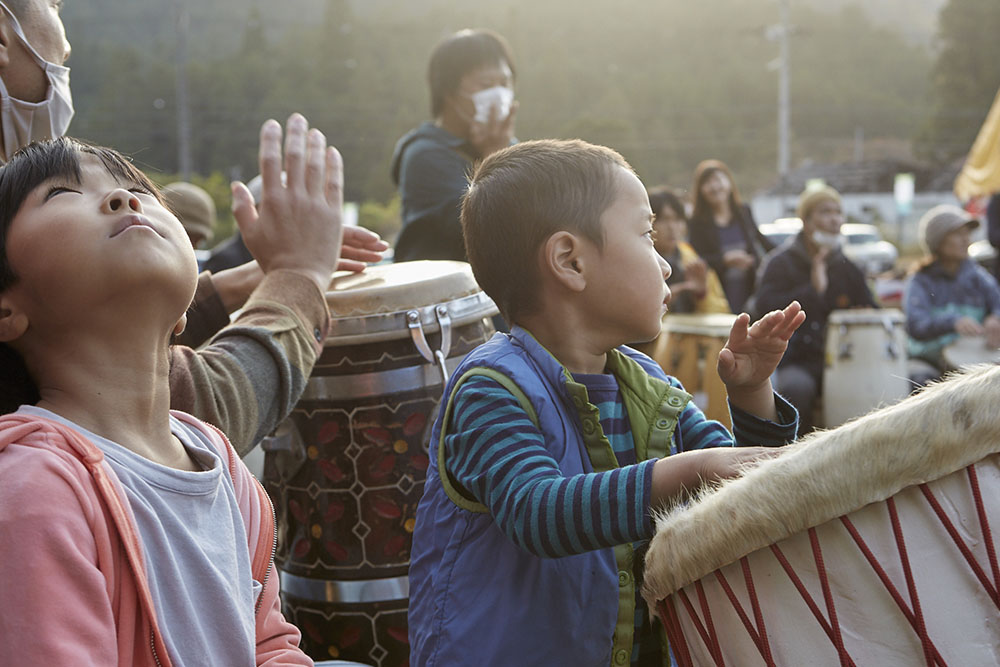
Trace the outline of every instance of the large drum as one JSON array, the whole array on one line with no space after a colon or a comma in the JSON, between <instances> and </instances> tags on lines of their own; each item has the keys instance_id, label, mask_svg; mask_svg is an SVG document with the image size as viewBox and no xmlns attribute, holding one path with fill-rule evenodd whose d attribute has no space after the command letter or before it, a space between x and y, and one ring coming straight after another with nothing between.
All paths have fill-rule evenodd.
<instances>
[{"instance_id":1,"label":"large drum","mask_svg":"<svg viewBox=\"0 0 1000 667\"><path fill-rule=\"evenodd\" d=\"M1000 391L1000 367L980 367L834 430L815 434L716 490L706 492L689 506L661 517L646 559L643 595L664 622L675 657L680 665L868 665L908 667L914 665L996 665L1000 650L1000 578L996 544L1000 530L1000 412L995 407Z\"/></svg>"},{"instance_id":2,"label":"large drum","mask_svg":"<svg viewBox=\"0 0 1000 667\"><path fill-rule=\"evenodd\" d=\"M908 378L906 345L905 318L900 311L892 309L860 309L835 311L830 314L828 321L826 347L826 366L823 379L823 418L825 427L832 428L879 406L890 404L906 396L911 388Z\"/></svg>"},{"instance_id":3,"label":"large drum","mask_svg":"<svg viewBox=\"0 0 1000 667\"><path fill-rule=\"evenodd\" d=\"M303 649L316 659L340 658L386 667L408 664L407 622L408 568L415 513L427 472L429 429L443 390L444 378L467 353L493 333L489 317L498 312L490 299L479 289L467 264L441 261L373 266L361 274L337 274L326 297L335 323L303 395L287 421L266 444L264 483L274 502L279 528L277 553L285 615L303 631Z\"/></svg>"}]
</instances>

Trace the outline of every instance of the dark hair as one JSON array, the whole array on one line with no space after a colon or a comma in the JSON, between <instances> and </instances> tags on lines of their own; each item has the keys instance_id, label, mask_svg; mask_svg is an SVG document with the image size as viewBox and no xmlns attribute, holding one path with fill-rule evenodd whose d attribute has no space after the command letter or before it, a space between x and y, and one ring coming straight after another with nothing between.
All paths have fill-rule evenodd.
<instances>
[{"instance_id":1,"label":"dark hair","mask_svg":"<svg viewBox=\"0 0 1000 667\"><path fill-rule=\"evenodd\" d=\"M480 68L506 62L511 71L512 78L516 78L516 70L509 45L502 36L492 31L483 29L466 29L453 34L437 45L432 53L428 69L428 81L431 93L431 105L432 117L437 117L443 110L446 97L458 90L462 77Z\"/></svg>"},{"instance_id":2,"label":"dark hair","mask_svg":"<svg viewBox=\"0 0 1000 667\"><path fill-rule=\"evenodd\" d=\"M17 151L6 165L0 167L0 293L6 290L18 282L7 255L6 238L12 223L27 197L39 186L52 178L63 178L79 183L81 179L81 157L86 154L96 157L110 174L121 182L146 189L162 202L161 196L155 185L126 158L112 149L93 146L71 138L64 137L43 142L33 143ZM10 413L22 404L32 404L38 401L38 392L19 354L7 345L0 343L0 414Z\"/></svg>"},{"instance_id":3,"label":"dark hair","mask_svg":"<svg viewBox=\"0 0 1000 667\"><path fill-rule=\"evenodd\" d=\"M647 192L653 214L658 218L664 206L669 206L674 212L680 220L687 221L687 217L685 208L679 196L670 188L666 186L657 186L647 190Z\"/></svg>"},{"instance_id":4,"label":"dark hair","mask_svg":"<svg viewBox=\"0 0 1000 667\"><path fill-rule=\"evenodd\" d=\"M721 173L727 177L731 187L729 202L731 210L733 216L741 216L743 203L731 171L723 162L713 159L708 159L698 164L695 170L691 195L693 199L693 208L691 218L699 220L711 217L709 207L701 191L703 185L708 178L717 173Z\"/></svg>"},{"instance_id":5,"label":"dark hair","mask_svg":"<svg viewBox=\"0 0 1000 667\"><path fill-rule=\"evenodd\" d=\"M538 276L537 251L552 234L563 230L578 233L603 248L604 239L601 216L611 205L618 191L616 169L633 170L621 155L611 149L577 140L540 140L520 143L490 155L476 169L462 204L461 220L467 255L478 283L495 302L506 320L514 323L536 306Z\"/></svg>"}]
</instances>

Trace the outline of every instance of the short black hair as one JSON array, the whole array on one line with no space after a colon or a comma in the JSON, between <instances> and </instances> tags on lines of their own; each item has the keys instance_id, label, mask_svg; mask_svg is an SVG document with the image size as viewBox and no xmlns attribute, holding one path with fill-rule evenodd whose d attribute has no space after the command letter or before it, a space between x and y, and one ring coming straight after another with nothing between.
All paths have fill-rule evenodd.
<instances>
[{"instance_id":1,"label":"short black hair","mask_svg":"<svg viewBox=\"0 0 1000 667\"><path fill-rule=\"evenodd\" d=\"M438 117L443 110L445 97L458 89L463 76L480 68L504 62L511 70L512 78L516 78L516 70L509 45L501 35L487 29L466 29L451 35L437 45L432 53L428 69L428 81L431 93L431 105L432 117Z\"/></svg>"},{"instance_id":2,"label":"short black hair","mask_svg":"<svg viewBox=\"0 0 1000 667\"><path fill-rule=\"evenodd\" d=\"M64 137L46 141L33 143L16 152L7 164L0 167L0 293L17 283L18 278L10 265L6 245L7 235L13 221L25 200L38 186L53 178L63 178L79 183L81 178L81 156L91 155L99 159L107 171L121 183L140 187L150 192L162 203L161 195L155 185L125 157L112 149L94 146L71 138ZM19 354L6 344L0 343L0 415L12 412L23 404L35 404L39 399L38 390Z\"/></svg>"},{"instance_id":3,"label":"short black hair","mask_svg":"<svg viewBox=\"0 0 1000 667\"><path fill-rule=\"evenodd\" d=\"M539 276L538 252L551 235L560 231L569 231L588 239L602 250L604 243L603 214L613 203L619 191L618 170L635 173L623 157L612 149L576 140L537 140L519 143L490 155L477 167L462 203L461 220L467 255L478 283L493 300L506 320L511 324L536 311Z\"/></svg>"},{"instance_id":4,"label":"short black hair","mask_svg":"<svg viewBox=\"0 0 1000 667\"><path fill-rule=\"evenodd\" d=\"M653 214L658 218L664 206L668 206L676 215L681 220L687 221L685 208L680 198L676 192L667 186L658 186L649 189L647 192Z\"/></svg>"}]
</instances>

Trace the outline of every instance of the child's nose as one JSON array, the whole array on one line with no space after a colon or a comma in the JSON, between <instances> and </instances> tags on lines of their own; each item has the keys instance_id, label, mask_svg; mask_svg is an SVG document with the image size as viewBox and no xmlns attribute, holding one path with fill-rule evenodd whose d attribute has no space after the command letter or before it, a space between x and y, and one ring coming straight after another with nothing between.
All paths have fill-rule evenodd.
<instances>
[{"instance_id":1,"label":"child's nose","mask_svg":"<svg viewBox=\"0 0 1000 667\"><path fill-rule=\"evenodd\" d=\"M142 212L142 207L139 198L133 193L122 188L117 188L108 195L104 202L104 206L108 212L120 212L129 209L135 212Z\"/></svg>"},{"instance_id":2,"label":"child's nose","mask_svg":"<svg viewBox=\"0 0 1000 667\"><path fill-rule=\"evenodd\" d=\"M672 273L672 269L670 265L663 257L658 255L658 260L661 265L661 269L663 273L664 280L668 280Z\"/></svg>"}]
</instances>

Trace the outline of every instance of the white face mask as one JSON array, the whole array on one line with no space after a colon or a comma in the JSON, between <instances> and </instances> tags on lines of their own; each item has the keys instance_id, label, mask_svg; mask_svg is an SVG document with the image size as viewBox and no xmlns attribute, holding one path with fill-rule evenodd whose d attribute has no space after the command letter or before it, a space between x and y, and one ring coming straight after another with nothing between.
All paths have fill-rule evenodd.
<instances>
[{"instance_id":1,"label":"white face mask","mask_svg":"<svg viewBox=\"0 0 1000 667\"><path fill-rule=\"evenodd\" d=\"M17 36L45 73L49 83L47 99L37 103L30 103L11 97L2 79L0 79L0 120L2 124L3 138L1 161L6 162L16 151L32 142L63 136L67 131L74 113L69 81L69 68L46 61L28 42L18 21L6 6L0 1L0 6L7 14Z\"/></svg>"},{"instance_id":2,"label":"white face mask","mask_svg":"<svg viewBox=\"0 0 1000 667\"><path fill-rule=\"evenodd\" d=\"M482 124L489 123L491 109L496 108L495 118L499 121L505 120L510 112L510 108L514 98L513 90L505 86L496 86L482 90L470 95L476 110L474 118L475 122Z\"/></svg>"},{"instance_id":3,"label":"white face mask","mask_svg":"<svg viewBox=\"0 0 1000 667\"><path fill-rule=\"evenodd\" d=\"M840 234L834 234L817 230L812 233L812 239L818 246L826 248L835 249L839 247L841 243L841 238Z\"/></svg>"}]
</instances>

